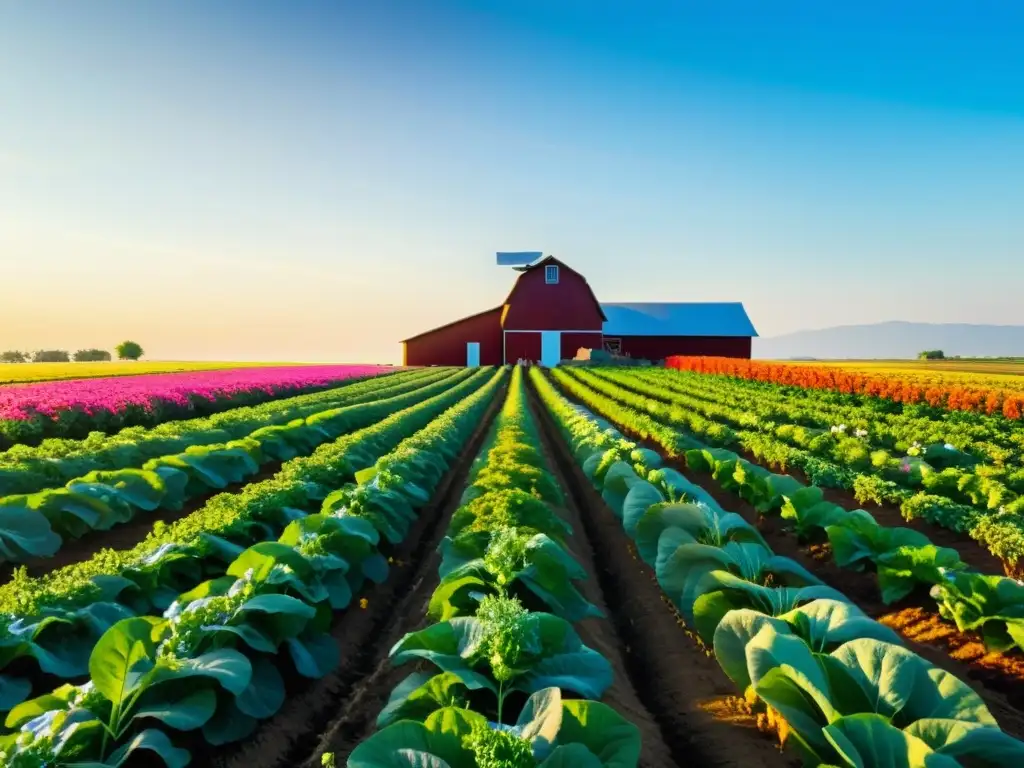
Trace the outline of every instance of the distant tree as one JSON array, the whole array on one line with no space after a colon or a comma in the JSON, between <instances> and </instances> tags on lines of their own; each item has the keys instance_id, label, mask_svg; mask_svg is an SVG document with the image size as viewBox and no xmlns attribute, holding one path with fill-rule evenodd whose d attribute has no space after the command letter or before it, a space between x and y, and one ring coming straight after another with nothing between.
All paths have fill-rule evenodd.
<instances>
[{"instance_id":1,"label":"distant tree","mask_svg":"<svg viewBox=\"0 0 1024 768\"><path fill-rule=\"evenodd\" d=\"M32 354L32 362L39 363L70 362L70 356L68 352L64 350L38 350Z\"/></svg>"},{"instance_id":2,"label":"distant tree","mask_svg":"<svg viewBox=\"0 0 1024 768\"><path fill-rule=\"evenodd\" d=\"M18 351L6 351L0 354L0 362L7 363L27 363L31 356L27 353Z\"/></svg>"},{"instance_id":3,"label":"distant tree","mask_svg":"<svg viewBox=\"0 0 1024 768\"><path fill-rule=\"evenodd\" d=\"M137 360L143 356L144 352L143 348L137 343L133 341L124 341L115 348L119 358L123 360Z\"/></svg>"},{"instance_id":4,"label":"distant tree","mask_svg":"<svg viewBox=\"0 0 1024 768\"><path fill-rule=\"evenodd\" d=\"M918 359L925 360L938 360L945 359L945 356L942 350L927 350L919 353Z\"/></svg>"},{"instance_id":5,"label":"distant tree","mask_svg":"<svg viewBox=\"0 0 1024 768\"><path fill-rule=\"evenodd\" d=\"M83 349L75 352L72 359L76 362L86 362L109 361L113 358L111 354L108 350L94 349Z\"/></svg>"}]
</instances>

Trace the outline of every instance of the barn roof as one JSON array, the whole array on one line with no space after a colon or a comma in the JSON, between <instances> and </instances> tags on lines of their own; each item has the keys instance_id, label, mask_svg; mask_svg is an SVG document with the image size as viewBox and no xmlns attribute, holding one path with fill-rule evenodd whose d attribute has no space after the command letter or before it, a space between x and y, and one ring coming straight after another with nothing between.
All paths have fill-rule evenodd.
<instances>
[{"instance_id":1,"label":"barn roof","mask_svg":"<svg viewBox=\"0 0 1024 768\"><path fill-rule=\"evenodd\" d=\"M690 336L753 337L758 335L741 303L736 302L722 303L606 303L600 304L607 318L602 332L607 336Z\"/></svg>"},{"instance_id":2,"label":"barn roof","mask_svg":"<svg viewBox=\"0 0 1024 768\"><path fill-rule=\"evenodd\" d=\"M495 308L491 308L477 313L454 320L450 322L419 333L415 335L402 340L400 343L406 343L462 323L494 313L499 314L504 308L500 306Z\"/></svg>"},{"instance_id":3,"label":"barn roof","mask_svg":"<svg viewBox=\"0 0 1024 768\"><path fill-rule=\"evenodd\" d=\"M550 264L554 264L576 275L581 279L603 320L608 320L603 309L604 305L599 302L592 288L584 275L553 256L549 255L538 261L528 265L514 267L515 270L524 274L531 271L537 270ZM509 306L519 284L520 275L505 301L505 307Z\"/></svg>"}]
</instances>

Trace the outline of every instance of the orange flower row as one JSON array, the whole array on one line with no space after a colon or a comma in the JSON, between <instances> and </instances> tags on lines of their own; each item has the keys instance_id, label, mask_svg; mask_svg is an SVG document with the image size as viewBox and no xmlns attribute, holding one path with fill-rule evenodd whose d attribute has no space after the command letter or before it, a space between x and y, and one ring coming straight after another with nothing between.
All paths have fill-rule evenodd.
<instances>
[{"instance_id":1,"label":"orange flower row","mask_svg":"<svg viewBox=\"0 0 1024 768\"><path fill-rule=\"evenodd\" d=\"M884 398L903 403L925 403L935 407L991 414L1000 413L1007 418L1020 420L1024 414L1024 395L1004 389L914 382L895 373L889 374L866 373L817 365L791 365L734 358L677 356L666 359L666 366L680 370L722 375L777 384L835 391Z\"/></svg>"}]
</instances>

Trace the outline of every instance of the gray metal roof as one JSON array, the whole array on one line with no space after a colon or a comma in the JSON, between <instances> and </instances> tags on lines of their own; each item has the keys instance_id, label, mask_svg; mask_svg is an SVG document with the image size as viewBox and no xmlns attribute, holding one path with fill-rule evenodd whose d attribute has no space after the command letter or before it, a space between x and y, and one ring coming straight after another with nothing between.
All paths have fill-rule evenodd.
<instances>
[{"instance_id":1,"label":"gray metal roof","mask_svg":"<svg viewBox=\"0 0 1024 768\"><path fill-rule=\"evenodd\" d=\"M607 318L603 326L603 333L607 336L698 336L753 337L758 336L741 302L717 303L695 303L602 303L601 306Z\"/></svg>"}]
</instances>

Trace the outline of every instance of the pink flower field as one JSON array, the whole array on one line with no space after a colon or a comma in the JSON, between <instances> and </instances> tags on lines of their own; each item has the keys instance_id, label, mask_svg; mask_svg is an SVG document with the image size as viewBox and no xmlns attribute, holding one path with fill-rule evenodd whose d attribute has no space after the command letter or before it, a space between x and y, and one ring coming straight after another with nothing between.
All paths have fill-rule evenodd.
<instances>
[{"instance_id":1,"label":"pink flower field","mask_svg":"<svg viewBox=\"0 0 1024 768\"><path fill-rule=\"evenodd\" d=\"M0 387L0 420L23 421L44 417L55 420L64 411L76 411L93 416L103 414L118 414L131 406L149 411L166 406L186 407L197 397L212 401L239 395L262 392L272 396L319 388L351 378L374 375L394 370L387 366L363 366L326 365L249 368L57 381Z\"/></svg>"}]
</instances>

